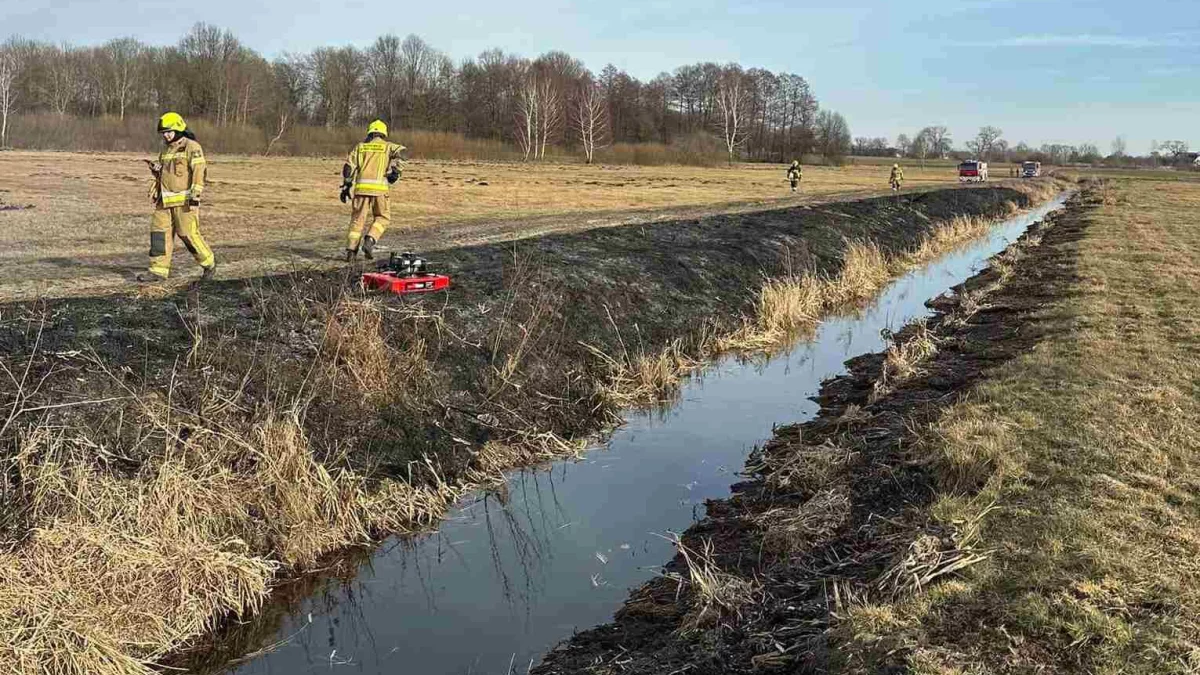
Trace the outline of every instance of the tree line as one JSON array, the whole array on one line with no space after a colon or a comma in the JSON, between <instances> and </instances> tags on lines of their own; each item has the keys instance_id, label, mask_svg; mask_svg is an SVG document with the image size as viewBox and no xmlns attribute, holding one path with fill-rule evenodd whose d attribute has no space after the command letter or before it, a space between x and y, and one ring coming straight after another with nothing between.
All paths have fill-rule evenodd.
<instances>
[{"instance_id":1,"label":"tree line","mask_svg":"<svg viewBox=\"0 0 1200 675\"><path fill-rule=\"evenodd\" d=\"M97 46L56 45L14 37L0 45L0 145L6 141L10 114L41 113L93 117L157 114L169 109L219 125L254 125L278 138L297 125L333 127L358 126L378 117L397 128L460 133L468 137L499 140L517 146L526 158L543 157L547 146L578 149L590 160L595 149L612 143L708 142L733 159L782 161L814 152L837 159L851 150L850 129L841 114L821 108L808 82L802 76L731 64L696 63L644 82L609 64L595 74L570 54L555 50L531 59L494 48L458 63L417 36L382 35L368 47L325 47L268 60L225 29L198 23L173 46L152 46L133 38L116 39Z\"/></svg>"},{"instance_id":2,"label":"tree line","mask_svg":"<svg viewBox=\"0 0 1200 675\"><path fill-rule=\"evenodd\" d=\"M1023 142L1013 144L1003 138L1003 131L995 126L982 126L975 137L967 140L961 148L956 149L949 131L945 126L937 125L923 128L913 135L899 134L894 143L885 137L856 137L852 143L853 155L904 158L921 160L954 158L959 159L973 158L989 161L1018 162L1028 160L1060 165L1079 164L1158 165L1191 165L1196 159L1196 153L1189 152L1188 143L1180 141L1152 142L1149 156L1138 157L1128 154L1126 141L1120 135L1113 140L1108 154L1103 153L1095 143L1084 143L1076 145L1051 143L1035 147Z\"/></svg>"}]
</instances>

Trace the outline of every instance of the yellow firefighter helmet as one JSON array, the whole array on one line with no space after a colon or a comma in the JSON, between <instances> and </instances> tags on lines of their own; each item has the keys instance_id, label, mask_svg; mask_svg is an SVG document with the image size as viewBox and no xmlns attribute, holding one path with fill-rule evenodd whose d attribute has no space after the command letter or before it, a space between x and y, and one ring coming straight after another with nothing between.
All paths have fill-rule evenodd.
<instances>
[{"instance_id":1,"label":"yellow firefighter helmet","mask_svg":"<svg viewBox=\"0 0 1200 675\"><path fill-rule=\"evenodd\" d=\"M368 129L368 135L374 134L378 134L386 138L388 134L388 129L386 123L377 119L369 124Z\"/></svg>"},{"instance_id":2,"label":"yellow firefighter helmet","mask_svg":"<svg viewBox=\"0 0 1200 675\"><path fill-rule=\"evenodd\" d=\"M169 130L181 133L186 130L187 126L182 116L174 112L167 112L161 116L158 125L158 131L161 133Z\"/></svg>"}]
</instances>

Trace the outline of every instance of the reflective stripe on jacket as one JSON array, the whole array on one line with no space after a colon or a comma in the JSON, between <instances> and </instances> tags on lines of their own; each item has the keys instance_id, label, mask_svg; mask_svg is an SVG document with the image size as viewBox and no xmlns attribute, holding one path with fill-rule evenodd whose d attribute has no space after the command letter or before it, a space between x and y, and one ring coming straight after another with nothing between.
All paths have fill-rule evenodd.
<instances>
[{"instance_id":1,"label":"reflective stripe on jacket","mask_svg":"<svg viewBox=\"0 0 1200 675\"><path fill-rule=\"evenodd\" d=\"M165 208L184 205L189 199L199 199L204 188L207 166L203 151L199 143L186 137L182 137L174 142L165 146L159 156L160 170L157 174L161 205Z\"/></svg>"}]
</instances>

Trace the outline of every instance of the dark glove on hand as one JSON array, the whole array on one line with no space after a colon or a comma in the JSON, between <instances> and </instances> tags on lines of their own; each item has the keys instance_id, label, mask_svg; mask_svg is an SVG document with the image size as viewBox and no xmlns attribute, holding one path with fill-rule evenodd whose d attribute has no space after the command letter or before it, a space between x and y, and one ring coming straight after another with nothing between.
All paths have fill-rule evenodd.
<instances>
[{"instance_id":1,"label":"dark glove on hand","mask_svg":"<svg viewBox=\"0 0 1200 675\"><path fill-rule=\"evenodd\" d=\"M193 197L189 199L188 205L192 207L200 207L200 199L196 197Z\"/></svg>"},{"instance_id":2,"label":"dark glove on hand","mask_svg":"<svg viewBox=\"0 0 1200 675\"><path fill-rule=\"evenodd\" d=\"M350 196L350 185L343 185L339 196L341 203L345 203L349 200Z\"/></svg>"},{"instance_id":3,"label":"dark glove on hand","mask_svg":"<svg viewBox=\"0 0 1200 675\"><path fill-rule=\"evenodd\" d=\"M385 176L389 184L393 184L399 180L400 176L400 172L394 169L388 172Z\"/></svg>"}]
</instances>

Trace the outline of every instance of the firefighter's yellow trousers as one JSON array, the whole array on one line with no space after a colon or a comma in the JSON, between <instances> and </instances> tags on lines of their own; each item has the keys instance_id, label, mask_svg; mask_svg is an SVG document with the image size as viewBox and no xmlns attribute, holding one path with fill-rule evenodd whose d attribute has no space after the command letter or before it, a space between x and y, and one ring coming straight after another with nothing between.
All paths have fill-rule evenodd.
<instances>
[{"instance_id":1,"label":"firefighter's yellow trousers","mask_svg":"<svg viewBox=\"0 0 1200 675\"><path fill-rule=\"evenodd\" d=\"M206 268L212 266L215 261L214 254L202 237L199 227L199 209L188 204L175 207L156 209L153 214L150 233L149 272L165 279L169 276L174 248L174 237L178 236L199 265Z\"/></svg>"},{"instance_id":2,"label":"firefighter's yellow trousers","mask_svg":"<svg viewBox=\"0 0 1200 675\"><path fill-rule=\"evenodd\" d=\"M363 234L368 210L374 218L367 235L378 241L388 228L390 224L390 202L387 193L375 196L357 195L353 198L351 220L347 236L347 249L357 251Z\"/></svg>"}]
</instances>

